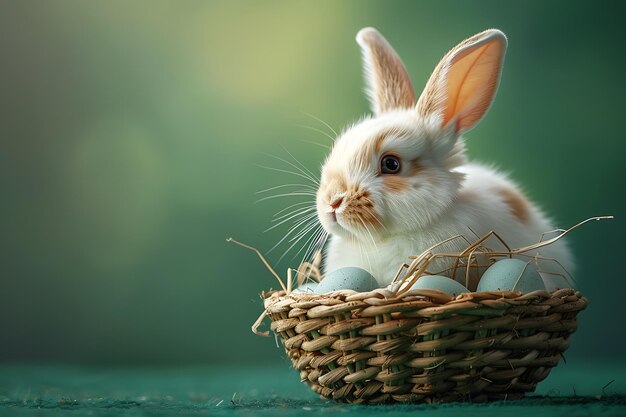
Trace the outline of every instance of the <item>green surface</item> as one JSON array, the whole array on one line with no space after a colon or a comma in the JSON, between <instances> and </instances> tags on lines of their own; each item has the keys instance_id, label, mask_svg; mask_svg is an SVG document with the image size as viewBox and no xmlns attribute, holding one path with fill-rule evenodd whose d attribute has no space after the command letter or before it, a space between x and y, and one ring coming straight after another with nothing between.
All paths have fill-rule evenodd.
<instances>
[{"instance_id":1,"label":"green surface","mask_svg":"<svg viewBox=\"0 0 626 417\"><path fill-rule=\"evenodd\" d=\"M540 386L536 394L524 400L483 404L458 403L439 405L399 405L361 406L337 403L320 399L299 381L296 373L285 364L272 368L226 366L159 369L142 368L124 369L81 368L56 366L8 365L0 367L0 415L44 415L49 416L82 414L124 416L153 415L265 415L269 416L334 415L402 415L449 416L455 415L518 416L531 413L535 416L622 416L626 415L626 365L580 363L575 365L559 365Z\"/></svg>"}]
</instances>

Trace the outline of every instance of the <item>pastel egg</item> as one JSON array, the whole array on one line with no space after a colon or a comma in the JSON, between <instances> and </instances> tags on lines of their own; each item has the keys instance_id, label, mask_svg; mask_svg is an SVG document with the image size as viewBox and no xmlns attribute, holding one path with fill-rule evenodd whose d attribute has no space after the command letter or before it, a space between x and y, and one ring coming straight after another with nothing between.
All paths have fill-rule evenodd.
<instances>
[{"instance_id":1,"label":"pastel egg","mask_svg":"<svg viewBox=\"0 0 626 417\"><path fill-rule=\"evenodd\" d=\"M523 293L527 293L538 290L547 290L544 282L538 271L534 267L528 263L519 259L507 258L496 262L486 270L480 280L477 290L478 292L489 291L518 291Z\"/></svg>"},{"instance_id":2,"label":"pastel egg","mask_svg":"<svg viewBox=\"0 0 626 417\"><path fill-rule=\"evenodd\" d=\"M335 291L348 289L360 292L366 292L371 291L379 287L379 286L375 278L367 271L357 267L344 267L326 274L323 280L319 283L315 289L316 293L321 294Z\"/></svg>"},{"instance_id":3,"label":"pastel egg","mask_svg":"<svg viewBox=\"0 0 626 417\"><path fill-rule=\"evenodd\" d=\"M314 282L305 282L292 291L292 293L315 293L315 290L318 285L318 283Z\"/></svg>"},{"instance_id":4,"label":"pastel egg","mask_svg":"<svg viewBox=\"0 0 626 417\"><path fill-rule=\"evenodd\" d=\"M458 282L450 278L442 276L432 275L424 275L417 280L411 287L410 289L430 289L442 291L456 297L458 294L469 292L467 288Z\"/></svg>"}]
</instances>

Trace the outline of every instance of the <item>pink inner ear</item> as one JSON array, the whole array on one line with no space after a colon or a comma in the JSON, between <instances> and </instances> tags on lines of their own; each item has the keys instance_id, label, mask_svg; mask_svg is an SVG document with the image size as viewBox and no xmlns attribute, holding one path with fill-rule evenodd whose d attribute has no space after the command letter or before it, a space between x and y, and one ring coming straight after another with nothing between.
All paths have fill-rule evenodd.
<instances>
[{"instance_id":1,"label":"pink inner ear","mask_svg":"<svg viewBox=\"0 0 626 417\"><path fill-rule=\"evenodd\" d=\"M498 83L503 56L506 47L505 42L501 37L494 37L481 45L466 48L453 57L446 75L446 102L443 122L443 126L456 117L457 128L459 131L466 130L474 126L485 114L494 96Z\"/></svg>"}]
</instances>

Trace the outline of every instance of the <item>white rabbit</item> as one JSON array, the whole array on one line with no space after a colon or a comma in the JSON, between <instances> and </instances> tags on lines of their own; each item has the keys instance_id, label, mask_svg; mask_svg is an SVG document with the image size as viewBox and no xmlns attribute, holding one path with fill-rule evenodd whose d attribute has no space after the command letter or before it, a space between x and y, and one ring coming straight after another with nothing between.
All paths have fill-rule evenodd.
<instances>
[{"instance_id":1,"label":"white rabbit","mask_svg":"<svg viewBox=\"0 0 626 417\"><path fill-rule=\"evenodd\" d=\"M358 266L371 272L382 286L388 284L401 264L408 261L409 255L418 255L430 246L459 233L471 241L493 230L513 248L538 242L542 233L555 229L537 206L526 199L515 184L493 168L466 162L463 133L474 127L487 112L497 89L508 40L500 30L490 29L465 40L445 55L430 78L417 101L409 76L399 57L377 30L364 27L356 37L362 51L365 74L373 116L364 119L340 133L322 168L320 184L316 197L317 214L323 227L332 236L325 257L325 272L346 266ZM541 256L557 259L569 272L574 264L566 243L561 240L540 250ZM447 245L448 250L462 250L468 245L458 240Z\"/></svg>"}]
</instances>

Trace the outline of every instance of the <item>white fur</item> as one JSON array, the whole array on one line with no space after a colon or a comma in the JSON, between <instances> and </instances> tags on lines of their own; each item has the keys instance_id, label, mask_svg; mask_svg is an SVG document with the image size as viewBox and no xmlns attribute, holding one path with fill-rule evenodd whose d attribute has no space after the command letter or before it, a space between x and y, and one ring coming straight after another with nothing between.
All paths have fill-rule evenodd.
<instances>
[{"instance_id":1,"label":"white fur","mask_svg":"<svg viewBox=\"0 0 626 417\"><path fill-rule=\"evenodd\" d=\"M431 246L455 235L465 236L470 242L478 237L495 230L513 249L538 242L543 233L555 229L551 222L534 203L528 202L528 217L523 222L515 216L499 190L503 188L520 192L516 185L503 174L492 168L465 162L464 141L452 123L442 126L440 112L425 116L412 109L396 109L362 120L342 133L337 140L323 167L317 198L317 208L320 221L331 237L325 256L325 272L348 266L356 266L370 271L382 285L388 284L400 266L409 261L408 256L418 255ZM379 174L378 167L381 156L388 152L398 155L404 163L400 174L409 186L399 191L390 189L385 184L385 176ZM349 205L354 203L353 198L365 190L374 205L372 209L381 224L359 225L346 216ZM573 266L572 257L565 241L561 240L543 248L538 253L545 257L557 259L569 272ZM456 251L464 250L467 244L457 239L441 249ZM380 152L373 151L376 139L383 131L387 135ZM421 168L417 173L408 175L408 163L417 159ZM345 200L336 211L336 222L332 217L331 203L341 197ZM501 249L495 238L487 245L495 249Z\"/></svg>"},{"instance_id":2,"label":"white fur","mask_svg":"<svg viewBox=\"0 0 626 417\"><path fill-rule=\"evenodd\" d=\"M329 271L348 266L357 266L370 271L382 285L388 284L399 266L409 261L408 256L421 254L425 250L435 244L455 235L463 235L471 242L491 231L496 231L513 249L538 242L543 233L556 229L536 205L531 205L531 221L527 224L521 224L511 213L509 208L498 195L492 192L496 185L504 184L509 187L515 187L503 174L489 168L476 164L467 164L457 170L465 174L456 202L448 208L436 222L425 227L407 230L407 233L390 236L384 236L376 240L375 246L366 239L350 239L336 234L332 235L326 255L325 271ZM531 253L558 260L568 272L572 272L573 264L571 253L565 241L562 239L557 242ZM441 250L461 251L467 246L462 240L443 246ZM487 243L495 250L504 249L494 237ZM552 266L551 272L560 273L560 268ZM546 268L550 268L549 261L541 264Z\"/></svg>"}]
</instances>

